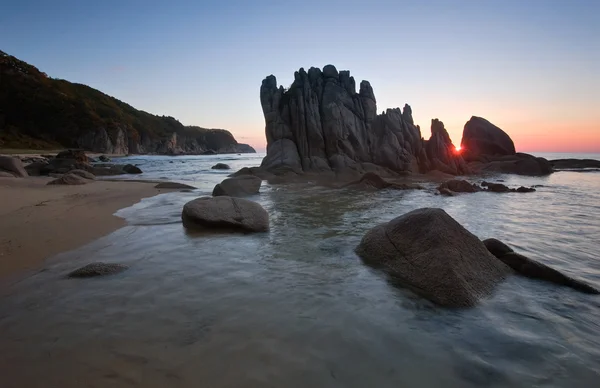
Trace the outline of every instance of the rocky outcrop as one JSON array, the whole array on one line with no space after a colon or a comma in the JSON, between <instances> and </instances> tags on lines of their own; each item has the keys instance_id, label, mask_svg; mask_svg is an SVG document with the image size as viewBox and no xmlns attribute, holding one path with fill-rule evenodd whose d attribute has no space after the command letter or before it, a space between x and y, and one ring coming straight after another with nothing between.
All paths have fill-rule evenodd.
<instances>
[{"instance_id":1,"label":"rocky outcrop","mask_svg":"<svg viewBox=\"0 0 600 388\"><path fill-rule=\"evenodd\" d=\"M182 213L182 220L185 227L191 229L216 232L225 231L258 232L265 232L269 230L269 216L265 209L257 203L245 199L222 196L210 198L208 197L196 199L185 204Z\"/></svg>"},{"instance_id":2,"label":"rocky outcrop","mask_svg":"<svg viewBox=\"0 0 600 388\"><path fill-rule=\"evenodd\" d=\"M236 177L228 178L217 184L213 190L212 195L215 196L243 197L253 195L258 193L260 189L262 181L260 178L250 175L242 175Z\"/></svg>"},{"instance_id":3,"label":"rocky outcrop","mask_svg":"<svg viewBox=\"0 0 600 388\"><path fill-rule=\"evenodd\" d=\"M85 266L71 272L66 277L73 278L85 278L92 277L105 276L119 273L124 271L130 267L126 265L114 263L109 263L97 262L95 263L91 263Z\"/></svg>"},{"instance_id":4,"label":"rocky outcrop","mask_svg":"<svg viewBox=\"0 0 600 388\"><path fill-rule=\"evenodd\" d=\"M439 305L450 307L466 307L475 305L480 299L490 294L498 283L510 273L510 269L490 253L482 242L441 209L423 208L405 214L370 230L364 237L356 249L357 253L366 263L382 269L396 280L399 284L412 290Z\"/></svg>"},{"instance_id":5,"label":"rocky outcrop","mask_svg":"<svg viewBox=\"0 0 600 388\"><path fill-rule=\"evenodd\" d=\"M599 290L582 281L574 279L544 264L517 253L511 248L499 240L491 238L483 241L487 249L496 257L515 271L520 274L527 277L542 280L561 285L566 286L581 292L591 294L600 294Z\"/></svg>"},{"instance_id":6,"label":"rocky outcrop","mask_svg":"<svg viewBox=\"0 0 600 388\"><path fill-rule=\"evenodd\" d=\"M463 157L466 161L478 160L479 156L483 155L494 156L500 156L513 155L516 153L514 144L511 138L501 129L483 118L474 116L464 125L463 135L461 143L461 150Z\"/></svg>"},{"instance_id":7,"label":"rocky outcrop","mask_svg":"<svg viewBox=\"0 0 600 388\"><path fill-rule=\"evenodd\" d=\"M28 174L22 163L20 159L14 157L6 156L0 156L0 171L10 174L15 177L27 177Z\"/></svg>"},{"instance_id":8,"label":"rocky outcrop","mask_svg":"<svg viewBox=\"0 0 600 388\"><path fill-rule=\"evenodd\" d=\"M454 175L463 175L468 174L470 170L460 154L456 149L451 140L447 131L444 126L443 122L437 119L433 119L431 125L431 136L425 145L425 154L420 156L421 171L425 172L435 170Z\"/></svg>"}]
</instances>

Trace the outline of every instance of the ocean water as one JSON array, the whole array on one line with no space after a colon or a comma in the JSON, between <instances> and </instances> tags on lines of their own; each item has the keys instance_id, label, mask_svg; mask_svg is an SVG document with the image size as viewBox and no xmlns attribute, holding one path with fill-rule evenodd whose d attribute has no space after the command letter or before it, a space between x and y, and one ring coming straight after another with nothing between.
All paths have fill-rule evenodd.
<instances>
[{"instance_id":1,"label":"ocean water","mask_svg":"<svg viewBox=\"0 0 600 388\"><path fill-rule=\"evenodd\" d=\"M179 219L184 203L207 193L230 172L209 169L216 162L228 163L235 169L260 164L261 155L170 156L145 156L126 158L145 172L135 179L168 179L195 185L197 191L162 194L117 212L129 225L84 247L55 257L39 272L9 286L0 301L0 387L464 387L596 387L600 379L600 297L517 276L510 276L492 296L471 309L443 309L391 283L385 275L364 265L353 251L365 232L375 225L419 207L441 207L480 238L497 237L512 246L515 250L600 287L600 172L558 172L547 177L493 176L511 186L539 184L535 193L477 193L452 197L434 196L433 184L420 191L383 191L372 193L328 189L297 184L271 185L264 183L260 194L250 198L262 204L271 217L271 232L253 235L204 235L185 231ZM130 269L118 275L95 279L64 279L65 273L93 261L126 263ZM600 160L600 155L558 157L593 157Z\"/></svg>"}]
</instances>

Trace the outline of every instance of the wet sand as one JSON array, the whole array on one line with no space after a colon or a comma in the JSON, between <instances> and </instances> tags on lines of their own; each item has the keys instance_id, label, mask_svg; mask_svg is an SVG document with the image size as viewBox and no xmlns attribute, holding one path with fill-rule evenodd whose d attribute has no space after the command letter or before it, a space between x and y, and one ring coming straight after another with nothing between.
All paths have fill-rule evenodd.
<instances>
[{"instance_id":1,"label":"wet sand","mask_svg":"<svg viewBox=\"0 0 600 388\"><path fill-rule=\"evenodd\" d=\"M47 186L46 183L53 178L39 177L27 178L0 178L0 279L5 280L20 276L24 271L39 268L45 259L61 252L76 248L116 230L125 224L125 220L113 215L119 209L130 206L143 198L150 197L169 190L156 189L153 183L132 182L94 181L86 185L68 186Z\"/></svg>"}]
</instances>

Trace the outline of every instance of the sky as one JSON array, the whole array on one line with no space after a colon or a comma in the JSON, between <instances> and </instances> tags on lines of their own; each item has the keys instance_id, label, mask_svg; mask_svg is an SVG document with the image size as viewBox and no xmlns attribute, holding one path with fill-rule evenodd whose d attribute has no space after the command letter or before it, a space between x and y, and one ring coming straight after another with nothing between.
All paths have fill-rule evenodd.
<instances>
[{"instance_id":1,"label":"sky","mask_svg":"<svg viewBox=\"0 0 600 388\"><path fill-rule=\"evenodd\" d=\"M247 0L157 1L119 0L91 1L3 0L0 5L0 49L33 65L53 77L89 85L152 114L173 116L186 125L229 129L237 139L263 150L266 145L259 91L262 80L272 73L285 88L292 84L294 71L333 64L340 70L350 70L356 81L369 80L374 90L379 111L409 104L425 138L429 138L431 118L442 119L454 143L459 145L464 125L472 115L483 117L505 130L513 139L519 152L600 152L600 0L473 0L407 1Z\"/></svg>"}]
</instances>

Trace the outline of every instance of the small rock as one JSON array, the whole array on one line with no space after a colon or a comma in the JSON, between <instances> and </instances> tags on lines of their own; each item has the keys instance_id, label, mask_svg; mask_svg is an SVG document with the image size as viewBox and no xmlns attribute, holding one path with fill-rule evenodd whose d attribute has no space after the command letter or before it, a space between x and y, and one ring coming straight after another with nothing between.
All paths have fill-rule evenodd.
<instances>
[{"instance_id":1,"label":"small rock","mask_svg":"<svg viewBox=\"0 0 600 388\"><path fill-rule=\"evenodd\" d=\"M459 192L467 193L471 193L478 192L482 190L478 185L472 184L467 181L463 180L458 180L454 179L442 183L438 188L438 190L444 189L444 188L456 193L461 193Z\"/></svg>"},{"instance_id":2,"label":"small rock","mask_svg":"<svg viewBox=\"0 0 600 388\"><path fill-rule=\"evenodd\" d=\"M230 169L230 166L226 164L222 163L218 163L211 167L211 169L227 170Z\"/></svg>"},{"instance_id":3,"label":"small rock","mask_svg":"<svg viewBox=\"0 0 600 388\"><path fill-rule=\"evenodd\" d=\"M488 191L500 193L510 192L511 191L506 185L499 183L491 183L483 181L482 186L487 186L488 190Z\"/></svg>"},{"instance_id":4,"label":"small rock","mask_svg":"<svg viewBox=\"0 0 600 388\"><path fill-rule=\"evenodd\" d=\"M72 174L77 175L85 179L94 180L97 178L91 173L87 171L78 169L76 169L68 172L68 174Z\"/></svg>"},{"instance_id":5,"label":"small rock","mask_svg":"<svg viewBox=\"0 0 600 388\"><path fill-rule=\"evenodd\" d=\"M141 174L142 172L142 170L138 167L131 164L128 164L124 166L123 165L122 169L125 173L130 174Z\"/></svg>"},{"instance_id":6,"label":"small rock","mask_svg":"<svg viewBox=\"0 0 600 388\"><path fill-rule=\"evenodd\" d=\"M70 278L84 278L89 277L104 276L119 273L129 268L128 266L122 264L112 263L107 263L98 262L94 263L91 263L72 272L67 275Z\"/></svg>"},{"instance_id":7,"label":"small rock","mask_svg":"<svg viewBox=\"0 0 600 388\"><path fill-rule=\"evenodd\" d=\"M195 187L188 185L180 183L174 182L164 182L156 185L155 188L162 189L196 189Z\"/></svg>"},{"instance_id":8,"label":"small rock","mask_svg":"<svg viewBox=\"0 0 600 388\"><path fill-rule=\"evenodd\" d=\"M536 190L536 189L532 187L528 188L523 186L521 186L515 190L517 191L515 192L524 193L531 192L535 192Z\"/></svg>"},{"instance_id":9,"label":"small rock","mask_svg":"<svg viewBox=\"0 0 600 388\"><path fill-rule=\"evenodd\" d=\"M58 178L47 183L47 185L80 185L85 184L90 182L89 180L81 177L81 176L74 174L66 174Z\"/></svg>"}]
</instances>

